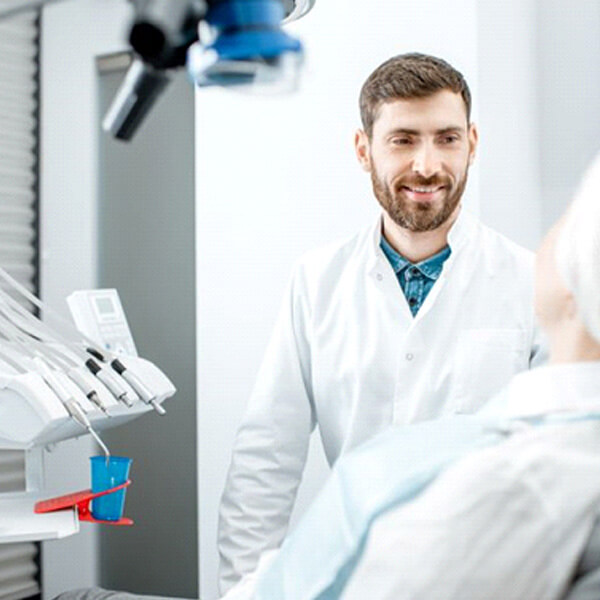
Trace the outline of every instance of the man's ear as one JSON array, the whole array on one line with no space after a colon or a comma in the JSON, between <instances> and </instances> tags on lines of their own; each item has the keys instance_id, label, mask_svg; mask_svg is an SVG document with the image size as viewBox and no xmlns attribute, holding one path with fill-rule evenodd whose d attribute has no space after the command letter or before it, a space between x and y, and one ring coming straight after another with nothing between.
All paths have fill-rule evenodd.
<instances>
[{"instance_id":1,"label":"man's ear","mask_svg":"<svg viewBox=\"0 0 600 600\"><path fill-rule=\"evenodd\" d=\"M471 123L469 127L468 133L469 149L469 165L472 165L474 161L479 138L478 130L475 124Z\"/></svg>"},{"instance_id":2,"label":"man's ear","mask_svg":"<svg viewBox=\"0 0 600 600\"><path fill-rule=\"evenodd\" d=\"M366 133L362 129L358 129L355 134L354 143L355 141L355 150L358 161L364 171L369 172L371 171L370 149L369 139Z\"/></svg>"}]
</instances>

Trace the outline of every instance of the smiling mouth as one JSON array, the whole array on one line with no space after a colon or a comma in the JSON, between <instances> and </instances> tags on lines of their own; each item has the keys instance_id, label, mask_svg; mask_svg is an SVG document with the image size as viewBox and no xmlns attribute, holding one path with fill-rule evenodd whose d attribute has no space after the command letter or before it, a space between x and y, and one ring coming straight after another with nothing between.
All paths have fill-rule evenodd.
<instances>
[{"instance_id":1,"label":"smiling mouth","mask_svg":"<svg viewBox=\"0 0 600 600\"><path fill-rule=\"evenodd\" d=\"M443 190L445 186L439 186L429 187L417 186L413 187L407 186L402 186L402 189L409 192L413 195L419 197L423 197L432 196L439 191Z\"/></svg>"}]
</instances>

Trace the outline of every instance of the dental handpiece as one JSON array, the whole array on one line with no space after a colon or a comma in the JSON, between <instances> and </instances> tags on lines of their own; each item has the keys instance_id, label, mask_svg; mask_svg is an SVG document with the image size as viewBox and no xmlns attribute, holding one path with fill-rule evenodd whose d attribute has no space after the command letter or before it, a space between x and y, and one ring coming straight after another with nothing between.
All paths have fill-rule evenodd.
<instances>
[{"instance_id":1,"label":"dental handpiece","mask_svg":"<svg viewBox=\"0 0 600 600\"><path fill-rule=\"evenodd\" d=\"M156 397L134 373L126 368L118 359L113 359L110 363L114 370L126 380L140 396L144 402L151 405L160 416L165 415L166 413L165 409L159 404Z\"/></svg>"},{"instance_id":2,"label":"dental handpiece","mask_svg":"<svg viewBox=\"0 0 600 600\"><path fill-rule=\"evenodd\" d=\"M125 403L129 407L133 407L133 402L128 398L127 389L121 385L117 378L113 376L107 370L102 368L94 359L91 358L86 360L85 364L89 371L105 384L106 386L117 399Z\"/></svg>"},{"instance_id":3,"label":"dental handpiece","mask_svg":"<svg viewBox=\"0 0 600 600\"><path fill-rule=\"evenodd\" d=\"M42 354L51 359L52 363L58 364L67 375L77 386L92 403L109 416L105 402L101 399L96 390L93 376L82 366L77 366L77 363L54 347L44 344L38 340L32 338L28 342L36 349L37 353Z\"/></svg>"},{"instance_id":4,"label":"dental handpiece","mask_svg":"<svg viewBox=\"0 0 600 600\"><path fill-rule=\"evenodd\" d=\"M92 426L85 412L79 403L65 388L45 362L38 357L32 360L40 370L42 376L46 382L58 397L65 407L71 418L86 430L96 441L101 447L107 458L110 456L109 450Z\"/></svg>"},{"instance_id":5,"label":"dental handpiece","mask_svg":"<svg viewBox=\"0 0 600 600\"><path fill-rule=\"evenodd\" d=\"M114 358L109 363L116 373L122 377L133 389L145 403L151 405L160 416L167 414L165 410L157 400L156 395L151 391L148 388L135 373L125 367L118 358ZM106 364L110 359L96 348L87 348L87 352L100 361Z\"/></svg>"},{"instance_id":6,"label":"dental handpiece","mask_svg":"<svg viewBox=\"0 0 600 600\"><path fill-rule=\"evenodd\" d=\"M89 400L101 409L107 416L111 416L108 412L106 404L100 397L86 377L86 376L91 377L90 373L80 371L78 367L72 367L67 374L77 385Z\"/></svg>"}]
</instances>

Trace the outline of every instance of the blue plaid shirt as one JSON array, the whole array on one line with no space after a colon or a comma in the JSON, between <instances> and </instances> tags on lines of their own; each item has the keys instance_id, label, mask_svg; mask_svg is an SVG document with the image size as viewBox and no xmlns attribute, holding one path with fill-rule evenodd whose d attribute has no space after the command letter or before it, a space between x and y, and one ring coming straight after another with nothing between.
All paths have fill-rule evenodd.
<instances>
[{"instance_id":1,"label":"blue plaid shirt","mask_svg":"<svg viewBox=\"0 0 600 600\"><path fill-rule=\"evenodd\" d=\"M435 255L421 262L414 264L395 251L382 234L380 246L395 272L400 285L406 298L412 314L416 315L442 271L444 263L451 253L451 248L447 246Z\"/></svg>"}]
</instances>

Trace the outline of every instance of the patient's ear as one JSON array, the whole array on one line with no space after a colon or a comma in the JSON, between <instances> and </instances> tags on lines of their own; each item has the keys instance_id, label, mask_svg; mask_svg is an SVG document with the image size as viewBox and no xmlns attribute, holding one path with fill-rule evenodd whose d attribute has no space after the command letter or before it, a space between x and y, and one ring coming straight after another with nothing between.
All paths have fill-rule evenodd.
<instances>
[{"instance_id":1,"label":"patient's ear","mask_svg":"<svg viewBox=\"0 0 600 600\"><path fill-rule=\"evenodd\" d=\"M572 293L568 292L565 298L565 316L571 321L580 321L577 305L575 301L574 297Z\"/></svg>"}]
</instances>

